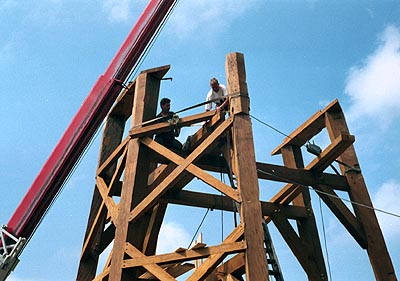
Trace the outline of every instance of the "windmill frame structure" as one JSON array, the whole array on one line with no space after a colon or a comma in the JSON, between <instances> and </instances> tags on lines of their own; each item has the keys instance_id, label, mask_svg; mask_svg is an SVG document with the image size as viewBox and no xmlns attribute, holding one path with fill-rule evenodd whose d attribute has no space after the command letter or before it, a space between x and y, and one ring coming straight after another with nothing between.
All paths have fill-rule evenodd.
<instances>
[{"instance_id":1,"label":"windmill frame structure","mask_svg":"<svg viewBox=\"0 0 400 281\"><path fill-rule=\"evenodd\" d=\"M177 123L157 123L151 122L156 116L161 81L169 69L168 65L143 71L122 92L107 117L103 133L92 202L76 280L175 280L179 276L192 270L187 280L245 280L269 280L271 274L264 246L263 220L274 224L306 273L309 280L328 280L323 254L311 203L309 185L313 188L354 239L368 254L373 271L377 280L397 280L391 260L364 181L353 145L355 138L349 132L343 112L337 100L315 114L291 134L271 154L282 154L284 166L256 162L250 114L250 103L246 80L244 55L240 53L229 53L226 58L226 73L230 104L229 114L212 111L181 118ZM209 246L200 242L188 249L182 247L171 253L156 254L157 243L168 204L217 209L239 213L240 222L220 244ZM183 127L200 122L205 124L192 136L188 151L176 151L165 147L153 140L153 134L170 130L172 126ZM301 147L325 127L332 142L307 165L304 164ZM270 201L260 201L259 180L269 180L287 183ZM183 190L195 177L224 195ZM96 275L100 256L108 246L112 248L102 271ZM347 193L354 203L351 210L337 195L337 190ZM209 171L229 174L232 184L228 185L213 176ZM339 162L341 173L332 175L323 171L335 161ZM196 269L190 261L204 259ZM125 128L129 119L131 124L127 135ZM294 220L297 225L297 230L289 221Z\"/></svg>"}]
</instances>

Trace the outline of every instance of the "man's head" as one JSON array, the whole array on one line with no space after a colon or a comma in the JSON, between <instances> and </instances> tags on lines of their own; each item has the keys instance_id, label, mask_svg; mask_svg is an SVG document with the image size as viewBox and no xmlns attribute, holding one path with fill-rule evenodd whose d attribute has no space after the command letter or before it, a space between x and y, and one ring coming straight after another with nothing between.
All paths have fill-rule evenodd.
<instances>
[{"instance_id":1,"label":"man's head","mask_svg":"<svg viewBox=\"0 0 400 281\"><path fill-rule=\"evenodd\" d=\"M218 92L220 87L219 88L219 83L217 79L215 78L211 78L210 81L210 87L214 90L212 91Z\"/></svg>"},{"instance_id":2,"label":"man's head","mask_svg":"<svg viewBox=\"0 0 400 281\"><path fill-rule=\"evenodd\" d=\"M162 98L160 102L160 106L163 112L169 112L170 108L170 104L171 100L167 98Z\"/></svg>"}]
</instances>

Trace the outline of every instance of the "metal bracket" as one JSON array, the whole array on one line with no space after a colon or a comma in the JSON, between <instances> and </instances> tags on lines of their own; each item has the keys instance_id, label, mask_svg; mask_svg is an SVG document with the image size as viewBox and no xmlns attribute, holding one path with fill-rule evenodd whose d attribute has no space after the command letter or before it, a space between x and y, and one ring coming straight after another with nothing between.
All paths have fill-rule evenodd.
<instances>
[{"instance_id":1,"label":"metal bracket","mask_svg":"<svg viewBox=\"0 0 400 281\"><path fill-rule=\"evenodd\" d=\"M8 276L14 269L19 262L18 258L26 242L26 238L17 238L7 231L7 225L2 225L0 232L0 240L1 238L0 245L0 281L6 280Z\"/></svg>"}]
</instances>

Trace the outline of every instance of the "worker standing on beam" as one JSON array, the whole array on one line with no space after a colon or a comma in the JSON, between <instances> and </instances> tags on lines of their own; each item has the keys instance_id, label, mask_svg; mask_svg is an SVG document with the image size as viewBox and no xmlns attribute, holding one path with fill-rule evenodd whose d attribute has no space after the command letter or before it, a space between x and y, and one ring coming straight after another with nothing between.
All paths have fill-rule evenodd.
<instances>
[{"instance_id":1,"label":"worker standing on beam","mask_svg":"<svg viewBox=\"0 0 400 281\"><path fill-rule=\"evenodd\" d=\"M210 86L211 88L207 95L206 100L208 102L210 102L205 105L205 110L209 112L212 108L212 102L210 101L214 101L216 105L216 109L218 113L222 110L227 111L229 108L228 92L226 87L222 84L220 84L218 80L214 77L210 79Z\"/></svg>"}]
</instances>

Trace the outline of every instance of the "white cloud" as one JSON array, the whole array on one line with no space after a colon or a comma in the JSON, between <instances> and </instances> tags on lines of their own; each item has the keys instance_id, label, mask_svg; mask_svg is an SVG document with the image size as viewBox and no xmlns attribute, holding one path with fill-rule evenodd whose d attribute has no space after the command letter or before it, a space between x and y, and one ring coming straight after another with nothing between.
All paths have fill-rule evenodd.
<instances>
[{"instance_id":1,"label":"white cloud","mask_svg":"<svg viewBox=\"0 0 400 281\"><path fill-rule=\"evenodd\" d=\"M204 0L200 1L194 0L187 0L185 1L180 1L176 9L172 16L169 24L171 28L170 32L174 33L174 36L181 37L181 38L199 32L208 32L211 36L217 34L222 31L227 27L239 16L243 14L256 3L260 1L254 0L239 0L235 1L227 0L221 0L217 1L209 0Z\"/></svg>"},{"instance_id":2,"label":"white cloud","mask_svg":"<svg viewBox=\"0 0 400 281\"><path fill-rule=\"evenodd\" d=\"M365 117L375 120L385 128L385 124L389 124L400 112L400 32L398 28L394 26L387 26L384 31L380 36L380 44L373 54L368 57L362 66L355 66L350 69L345 90L346 94L350 96L352 103L348 116L350 121Z\"/></svg>"},{"instance_id":3,"label":"white cloud","mask_svg":"<svg viewBox=\"0 0 400 281\"><path fill-rule=\"evenodd\" d=\"M167 222L162 224L162 226L160 230L159 239L157 247L157 253L164 253L171 252L175 250L179 247L187 247L190 241L190 236L186 230L179 224L175 222L171 221L172 222Z\"/></svg>"},{"instance_id":4,"label":"white cloud","mask_svg":"<svg viewBox=\"0 0 400 281\"><path fill-rule=\"evenodd\" d=\"M113 23L127 22L132 16L132 5L133 1L129 0L105 0L103 4L103 9L108 15L108 20Z\"/></svg>"},{"instance_id":5,"label":"white cloud","mask_svg":"<svg viewBox=\"0 0 400 281\"><path fill-rule=\"evenodd\" d=\"M400 215L400 204L398 204L398 198L400 198L400 183L394 180L391 180L384 183L373 196L373 204L375 208L391 213L395 214ZM399 237L400 233L400 228L399 217L384 213L380 212L376 212L381 228L384 234L387 239Z\"/></svg>"}]
</instances>

